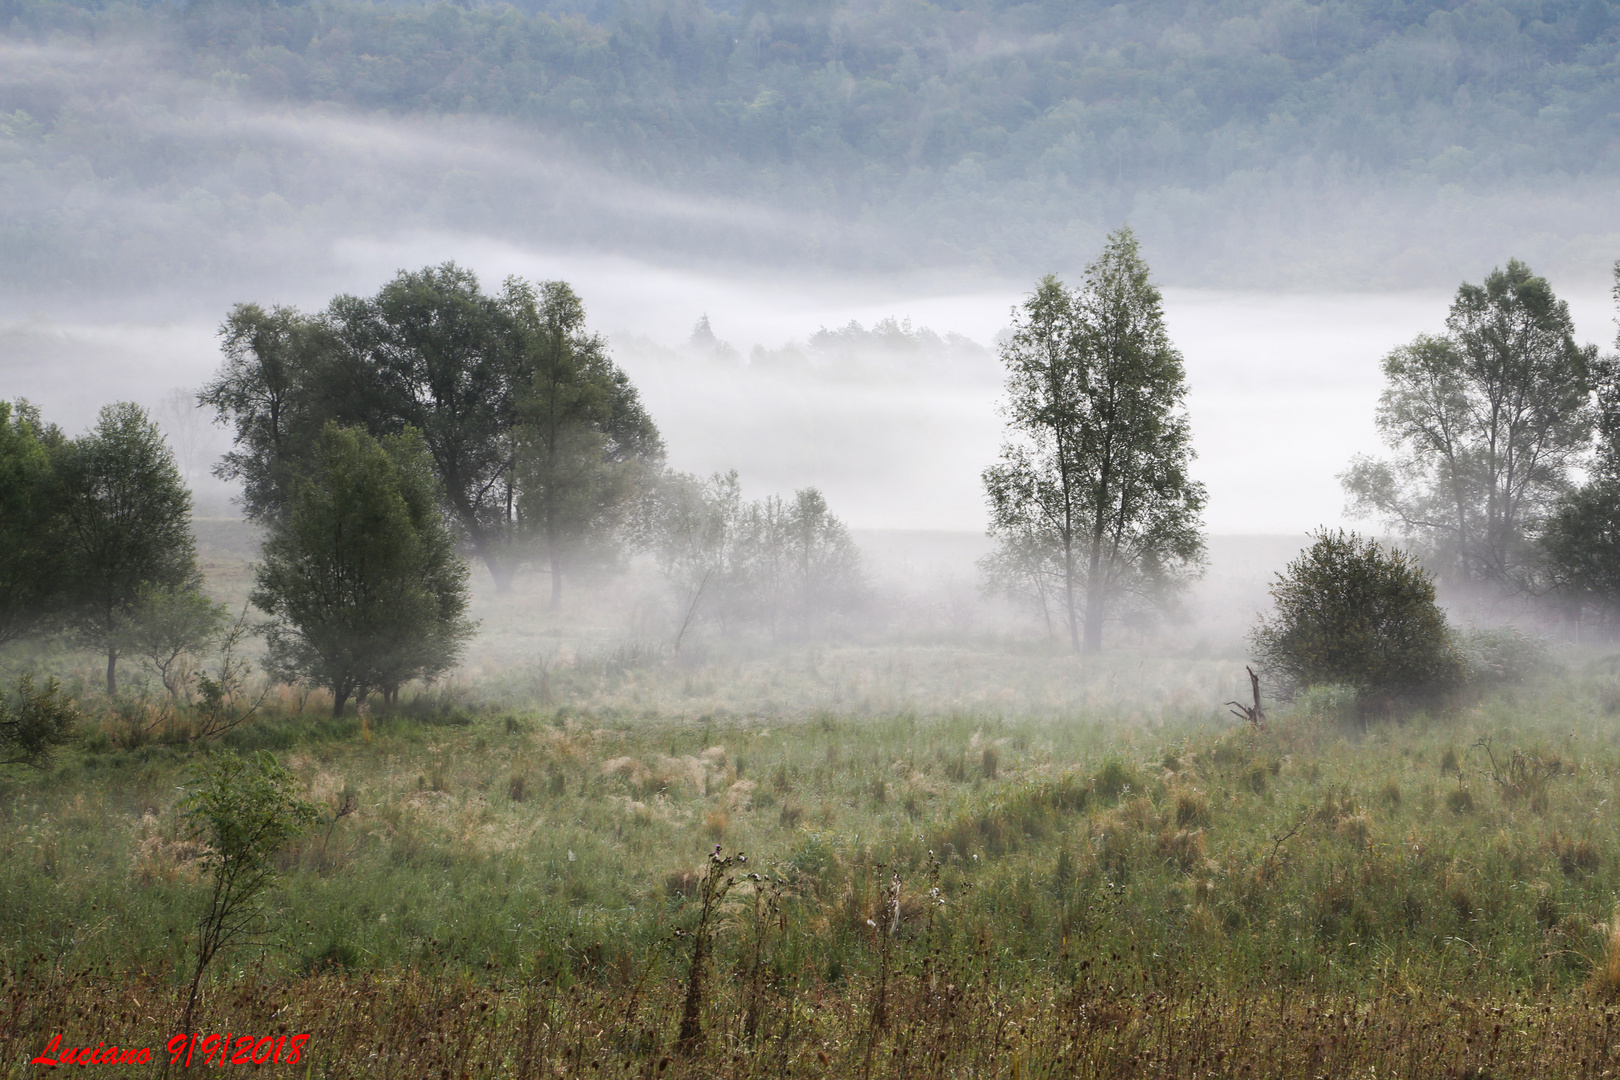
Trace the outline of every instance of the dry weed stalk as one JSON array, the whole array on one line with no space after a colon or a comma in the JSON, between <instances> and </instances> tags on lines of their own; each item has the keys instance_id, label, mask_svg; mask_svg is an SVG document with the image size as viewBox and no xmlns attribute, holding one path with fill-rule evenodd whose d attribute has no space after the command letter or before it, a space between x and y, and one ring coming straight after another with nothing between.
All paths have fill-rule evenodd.
<instances>
[{"instance_id":1,"label":"dry weed stalk","mask_svg":"<svg viewBox=\"0 0 1620 1080\"><path fill-rule=\"evenodd\" d=\"M690 934L677 930L677 937L689 936L692 940L692 951L686 981L686 988L677 1041L677 1051L683 1056L691 1056L703 1042L702 1016L705 991L706 966L711 949L712 921L720 902L735 884L737 879L729 873L733 866L746 864L746 855L722 856L718 843L708 857L707 871L699 886L700 911L697 926Z\"/></svg>"},{"instance_id":2,"label":"dry weed stalk","mask_svg":"<svg viewBox=\"0 0 1620 1080\"><path fill-rule=\"evenodd\" d=\"M751 873L746 876L753 884L753 929L747 979L748 995L743 1024L744 1037L751 1044L757 1040L760 1020L765 1004L765 964L768 940L773 925L784 935L787 928L786 917L782 904L782 881L768 875Z\"/></svg>"}]
</instances>

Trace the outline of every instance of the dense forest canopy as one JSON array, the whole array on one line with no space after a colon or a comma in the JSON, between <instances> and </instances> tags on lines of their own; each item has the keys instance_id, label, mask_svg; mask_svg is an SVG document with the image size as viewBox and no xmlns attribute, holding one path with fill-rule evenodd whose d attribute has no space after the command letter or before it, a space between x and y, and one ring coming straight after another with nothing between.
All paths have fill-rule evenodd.
<instances>
[{"instance_id":1,"label":"dense forest canopy","mask_svg":"<svg viewBox=\"0 0 1620 1080\"><path fill-rule=\"evenodd\" d=\"M1233 247L1262 254L1274 235L1317 240L1316 275L1329 277L1355 260L1323 237L1358 234L1357 222L1415 216L1454 233L1482 217L1553 245L1559 258L1580 263L1589 253L1569 232L1620 232L1604 194L1620 145L1620 14L1612 0L1148 1L1130 4L877 1L848 4L655 0L479 6L211 1L143 6L66 0L0 0L0 185L22 196L2 211L9 278L82 275L100 252L187 218L292 244L370 204L377 221L460 227L728 256L780 253L798 261L884 267L974 262L1016 272L1088 249L1123 218L1174 247L1172 274L1230 282ZM274 117L424 121L464 138L477 127L445 120L505 123L535 139L533 158L588 163L629 184L792 211L795 235L736 236L768 226L710 220L702 206L669 209L670 221L581 225L566 178L450 147L420 175L372 145L358 163L389 178L362 199L309 160L325 152L354 153L355 132L331 134L315 152ZM1428 270L1425 236L1402 235L1377 259L1386 280ZM140 200L143 223L106 224L111 199Z\"/></svg>"}]
</instances>

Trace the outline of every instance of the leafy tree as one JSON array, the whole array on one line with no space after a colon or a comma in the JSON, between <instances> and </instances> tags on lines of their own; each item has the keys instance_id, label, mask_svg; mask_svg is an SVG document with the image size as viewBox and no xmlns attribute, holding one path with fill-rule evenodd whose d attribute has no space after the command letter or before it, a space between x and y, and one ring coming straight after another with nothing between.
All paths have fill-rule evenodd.
<instances>
[{"instance_id":1,"label":"leafy tree","mask_svg":"<svg viewBox=\"0 0 1620 1080\"><path fill-rule=\"evenodd\" d=\"M306 315L294 308L277 306L267 311L255 304L238 304L218 331L225 360L218 374L198 395L199 403L215 410L216 422L234 427L234 448L223 456L214 473L222 479L242 482L244 513L252 520L267 523L279 516L286 506L293 478L318 438L323 424L344 406L332 399L335 380L330 373L339 364L340 342L325 318Z\"/></svg>"},{"instance_id":2,"label":"leafy tree","mask_svg":"<svg viewBox=\"0 0 1620 1080\"><path fill-rule=\"evenodd\" d=\"M0 645L37 631L50 622L64 584L59 529L59 502L54 491L56 458L64 442L59 430L42 422L38 410L25 401L11 403L0 401Z\"/></svg>"},{"instance_id":3,"label":"leafy tree","mask_svg":"<svg viewBox=\"0 0 1620 1080\"><path fill-rule=\"evenodd\" d=\"M1015 316L1014 333L1001 352L1009 373L1004 411L1012 437L1003 447L1002 460L982 474L991 510L990 534L1006 547L1019 549L1026 566L1042 567L1051 559L1061 568L1059 603L1074 650L1099 651L1105 625L1132 598L1161 605L1201 563L1204 549L1199 520L1205 490L1187 474L1193 455L1184 404L1186 389L1182 360L1165 333L1160 296L1129 228L1112 234L1101 256L1087 268L1085 285L1072 293L1054 277L1045 277Z\"/></svg>"},{"instance_id":4,"label":"leafy tree","mask_svg":"<svg viewBox=\"0 0 1620 1080\"><path fill-rule=\"evenodd\" d=\"M1555 593L1578 608L1590 608L1611 617L1620 612L1620 478L1602 477L1580 487L1559 502L1547 520L1539 541L1548 581Z\"/></svg>"},{"instance_id":5,"label":"leafy tree","mask_svg":"<svg viewBox=\"0 0 1620 1080\"><path fill-rule=\"evenodd\" d=\"M1276 611L1250 634L1257 657L1274 675L1298 685L1339 684L1352 686L1368 697L1430 692L1458 684L1464 678L1464 665L1442 611L1436 603L1434 581L1412 555L1348 533L1320 531L1311 546L1278 575L1271 591Z\"/></svg>"},{"instance_id":6,"label":"leafy tree","mask_svg":"<svg viewBox=\"0 0 1620 1080\"><path fill-rule=\"evenodd\" d=\"M192 580L177 586L142 584L132 609L125 615L120 644L120 652L143 659L158 676L172 701L180 702L196 678L195 659L224 635L229 619L228 608L214 601L202 590L200 580Z\"/></svg>"},{"instance_id":7,"label":"leafy tree","mask_svg":"<svg viewBox=\"0 0 1620 1080\"><path fill-rule=\"evenodd\" d=\"M125 645L125 633L141 605L144 589L195 588L200 579L190 519L192 501L158 428L140 407L127 402L103 407L97 427L63 447L61 471L62 549L67 568L67 622L81 643L106 655L106 689L110 698L117 694L117 662Z\"/></svg>"},{"instance_id":8,"label":"leafy tree","mask_svg":"<svg viewBox=\"0 0 1620 1080\"><path fill-rule=\"evenodd\" d=\"M525 536L549 566L552 606L560 602L565 574L588 557L600 560L613 551L629 510L654 479L663 459L662 442L627 375L609 359L604 339L586 332L583 303L566 283L553 281L536 288L515 281L507 285L521 344L526 382L519 405L521 424L517 431L518 510Z\"/></svg>"},{"instance_id":9,"label":"leafy tree","mask_svg":"<svg viewBox=\"0 0 1620 1080\"><path fill-rule=\"evenodd\" d=\"M633 493L662 458L662 445L628 378L608 358L604 341L585 332L583 307L567 284L508 281L499 295L485 295L471 271L448 263L398 275L370 299L340 295L317 317L287 309L239 305L221 330L226 362L199 398L235 429L235 448L221 463L219 475L244 482L244 509L257 520L270 521L285 511L293 480L305 470L326 422L362 427L378 438L415 428L428 448L444 504L473 555L487 565L499 591L506 591L531 547L551 565L554 596L560 595L565 568L612 549Z\"/></svg>"},{"instance_id":10,"label":"leafy tree","mask_svg":"<svg viewBox=\"0 0 1620 1080\"><path fill-rule=\"evenodd\" d=\"M262 898L275 882L277 855L321 817L318 806L297 796L297 780L266 750L246 760L229 751L195 769L192 790L178 806L191 837L203 844L210 887L207 904L199 921L194 969L180 1030L189 1032L201 981L207 966L226 948L248 936L263 923Z\"/></svg>"},{"instance_id":11,"label":"leafy tree","mask_svg":"<svg viewBox=\"0 0 1620 1080\"><path fill-rule=\"evenodd\" d=\"M659 569L677 593L679 622L674 641L674 651L678 653L685 639L703 615L711 613L723 623L734 614L738 593L743 587L739 545L744 508L738 475L735 470L725 475L717 474L704 481L688 474L667 473L648 494L647 503L640 516L646 533L641 542L652 554Z\"/></svg>"},{"instance_id":12,"label":"leafy tree","mask_svg":"<svg viewBox=\"0 0 1620 1080\"><path fill-rule=\"evenodd\" d=\"M740 507L737 522L731 581L722 583L728 604L736 616L765 625L774 639L784 635L812 638L834 619L854 613L867 594L858 550L843 523L830 512L824 496L815 487L798 490L790 502L775 495Z\"/></svg>"},{"instance_id":13,"label":"leafy tree","mask_svg":"<svg viewBox=\"0 0 1620 1080\"><path fill-rule=\"evenodd\" d=\"M505 296L485 296L471 270L447 263L413 272L401 271L370 300L339 296L328 310L364 378L347 384L341 402L333 402L341 422L364 424L373 434L382 435L410 427L418 431L430 453L446 504L475 556L487 565L500 591L508 590L516 569L513 459L517 401L525 380L512 309L521 307L527 295L521 284L509 281Z\"/></svg>"},{"instance_id":14,"label":"leafy tree","mask_svg":"<svg viewBox=\"0 0 1620 1080\"><path fill-rule=\"evenodd\" d=\"M456 552L455 538L441 514L430 454L414 428L378 441L362 430L330 424L323 432L307 475L294 483L285 517L270 529L251 601L279 620L268 632L271 669L286 679L306 679L334 692L334 715L341 715L348 698L379 690L393 703L402 684L414 678L430 680L453 666L474 626L463 617L467 606L467 568Z\"/></svg>"},{"instance_id":15,"label":"leafy tree","mask_svg":"<svg viewBox=\"0 0 1620 1080\"><path fill-rule=\"evenodd\" d=\"M1528 588L1535 570L1534 534L1557 499L1569 489L1569 468L1587 448L1593 418L1589 403L1596 349L1577 345L1567 304L1557 299L1549 284L1516 259L1478 284L1460 285L1442 336L1425 335L1390 354L1383 363L1387 386L1380 399L1376 422L1387 444L1398 453L1392 462L1359 457L1341 479L1352 498L1352 512L1377 515L1426 545L1444 577L1511 590Z\"/></svg>"},{"instance_id":16,"label":"leafy tree","mask_svg":"<svg viewBox=\"0 0 1620 1080\"><path fill-rule=\"evenodd\" d=\"M1620 356L1606 356L1593 363L1596 406L1597 454L1587 483L1563 496L1547 519L1539 537L1540 552L1548 583L1556 594L1580 608L1590 607L1610 617L1620 614ZM1613 297L1620 312L1620 261L1615 264Z\"/></svg>"},{"instance_id":17,"label":"leafy tree","mask_svg":"<svg viewBox=\"0 0 1620 1080\"><path fill-rule=\"evenodd\" d=\"M817 488L798 490L786 516L788 547L787 564L793 615L805 636L813 636L820 625L830 617L848 612L854 608L864 590L859 552L846 526L830 512L825 498Z\"/></svg>"},{"instance_id":18,"label":"leafy tree","mask_svg":"<svg viewBox=\"0 0 1620 1080\"><path fill-rule=\"evenodd\" d=\"M55 679L48 680L44 690L36 691L31 677L25 676L17 681L14 692L0 698L0 765L21 764L43 769L53 749L70 741L80 716L71 699L62 694Z\"/></svg>"},{"instance_id":19,"label":"leafy tree","mask_svg":"<svg viewBox=\"0 0 1620 1080\"><path fill-rule=\"evenodd\" d=\"M843 523L830 512L823 494L813 488L801 489L790 502L776 496L745 503L736 472L701 480L682 474L666 474L650 500L644 543L676 591L679 604L676 648L702 617L714 618L725 629L751 622L765 627L773 637L789 634L812 637L831 622L858 610L867 593L858 550Z\"/></svg>"}]
</instances>

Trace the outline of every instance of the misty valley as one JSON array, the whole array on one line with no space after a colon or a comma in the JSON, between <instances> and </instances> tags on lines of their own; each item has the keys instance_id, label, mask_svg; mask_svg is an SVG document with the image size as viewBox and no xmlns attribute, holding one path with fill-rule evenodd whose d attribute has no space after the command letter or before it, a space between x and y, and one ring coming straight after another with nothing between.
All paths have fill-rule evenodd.
<instances>
[{"instance_id":1,"label":"misty valley","mask_svg":"<svg viewBox=\"0 0 1620 1080\"><path fill-rule=\"evenodd\" d=\"M209 1068L301 1077L980 1078L1611 1078L1620 1065L1620 203L1620 14L1611 0L1154 0L1128 5L911 0L0 0L0 1079L74 1066L132 1078Z\"/></svg>"}]
</instances>

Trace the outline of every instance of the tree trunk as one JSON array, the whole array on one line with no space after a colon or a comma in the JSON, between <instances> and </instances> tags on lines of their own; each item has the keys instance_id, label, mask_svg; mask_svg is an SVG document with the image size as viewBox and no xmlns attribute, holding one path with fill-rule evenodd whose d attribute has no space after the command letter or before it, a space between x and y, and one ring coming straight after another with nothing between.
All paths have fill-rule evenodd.
<instances>
[{"instance_id":1,"label":"tree trunk","mask_svg":"<svg viewBox=\"0 0 1620 1080\"><path fill-rule=\"evenodd\" d=\"M116 649L109 648L107 655L106 678L106 689L109 700L115 699L117 694L117 685L116 666L118 655Z\"/></svg>"},{"instance_id":2,"label":"tree trunk","mask_svg":"<svg viewBox=\"0 0 1620 1080\"><path fill-rule=\"evenodd\" d=\"M1103 636L1104 620L1100 611L1091 609L1089 602L1085 622L1083 647L1082 652L1088 655L1095 655L1101 653Z\"/></svg>"},{"instance_id":3,"label":"tree trunk","mask_svg":"<svg viewBox=\"0 0 1620 1080\"><path fill-rule=\"evenodd\" d=\"M334 702L332 716L337 719L342 716L349 696L349 691L346 689L338 689L334 691Z\"/></svg>"},{"instance_id":4,"label":"tree trunk","mask_svg":"<svg viewBox=\"0 0 1620 1080\"><path fill-rule=\"evenodd\" d=\"M489 553L485 553L482 558L491 574L497 595L503 595L511 592L517 569L515 563L510 563Z\"/></svg>"},{"instance_id":5,"label":"tree trunk","mask_svg":"<svg viewBox=\"0 0 1620 1080\"><path fill-rule=\"evenodd\" d=\"M560 559L554 555L550 558L551 588L550 610L557 610L560 606L562 595L562 568Z\"/></svg>"},{"instance_id":6,"label":"tree trunk","mask_svg":"<svg viewBox=\"0 0 1620 1080\"><path fill-rule=\"evenodd\" d=\"M1083 652L1091 656L1101 652L1106 608L1101 579L1101 537L1094 537L1089 554L1085 612L1085 627Z\"/></svg>"},{"instance_id":7,"label":"tree trunk","mask_svg":"<svg viewBox=\"0 0 1620 1080\"><path fill-rule=\"evenodd\" d=\"M1077 653L1082 649L1079 634L1079 623L1075 604L1074 585L1074 566L1071 542L1066 539L1064 545L1064 593L1065 611L1071 642L1071 649Z\"/></svg>"}]
</instances>

